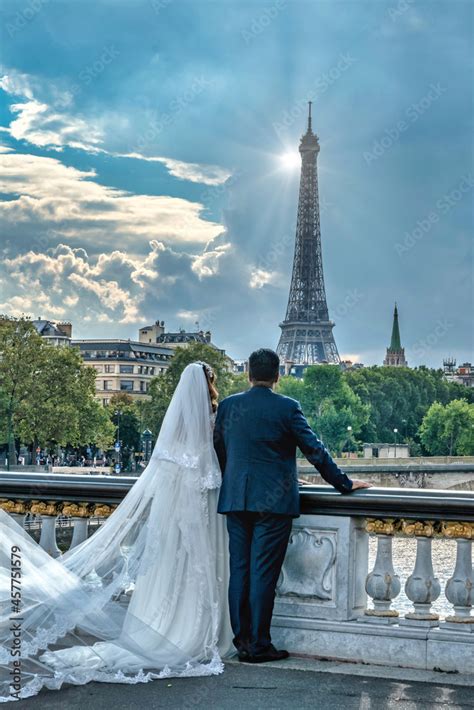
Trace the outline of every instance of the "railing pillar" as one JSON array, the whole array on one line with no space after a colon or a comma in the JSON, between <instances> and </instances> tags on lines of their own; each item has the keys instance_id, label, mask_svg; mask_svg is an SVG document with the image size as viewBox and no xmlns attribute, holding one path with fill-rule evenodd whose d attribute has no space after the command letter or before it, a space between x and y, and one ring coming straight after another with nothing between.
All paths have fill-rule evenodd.
<instances>
[{"instance_id":1,"label":"railing pillar","mask_svg":"<svg viewBox=\"0 0 474 710\"><path fill-rule=\"evenodd\" d=\"M57 516L41 515L42 524L41 527L41 533L39 543L41 547L53 557L56 558L60 556L61 552L57 546L56 537L56 518Z\"/></svg>"},{"instance_id":2,"label":"railing pillar","mask_svg":"<svg viewBox=\"0 0 474 710\"><path fill-rule=\"evenodd\" d=\"M383 534L377 534L377 553L373 570L368 574L365 586L367 593L372 599L374 608L365 610L364 616L360 620L389 624L397 623L399 614L392 606L392 600L396 598L400 592L401 586L399 577L394 570L392 553L393 525L391 520L384 523L385 528ZM378 532L371 527L371 521L368 521L366 528L368 532Z\"/></svg>"},{"instance_id":3,"label":"railing pillar","mask_svg":"<svg viewBox=\"0 0 474 710\"><path fill-rule=\"evenodd\" d=\"M432 538L417 536L417 551L414 571L407 579L405 586L405 592L407 596L413 603L414 611L407 613L400 623L431 627L439 625L439 615L431 612L432 603L440 596L441 586L438 579L434 575L432 560Z\"/></svg>"},{"instance_id":4,"label":"railing pillar","mask_svg":"<svg viewBox=\"0 0 474 710\"><path fill-rule=\"evenodd\" d=\"M57 505L55 502L33 501L29 511L33 515L41 516L41 531L39 543L42 548L55 558L59 557L62 554L57 545L56 538L56 521L58 513Z\"/></svg>"},{"instance_id":5,"label":"railing pillar","mask_svg":"<svg viewBox=\"0 0 474 710\"><path fill-rule=\"evenodd\" d=\"M73 533L71 542L69 550L75 547L87 539L88 529L88 518L84 517L70 517L73 524Z\"/></svg>"},{"instance_id":6,"label":"railing pillar","mask_svg":"<svg viewBox=\"0 0 474 710\"><path fill-rule=\"evenodd\" d=\"M445 594L449 602L453 605L454 611L454 615L446 617L446 621L443 626L447 628L474 633L474 618L471 614L474 601L474 578L472 560L472 539L456 538L457 548L456 563L453 575L446 583Z\"/></svg>"}]
</instances>

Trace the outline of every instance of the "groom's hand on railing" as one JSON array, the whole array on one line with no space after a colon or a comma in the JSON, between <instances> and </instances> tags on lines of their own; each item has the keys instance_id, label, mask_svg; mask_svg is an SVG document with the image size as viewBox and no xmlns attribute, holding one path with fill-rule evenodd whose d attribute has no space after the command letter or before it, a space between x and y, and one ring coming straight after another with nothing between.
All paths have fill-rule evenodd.
<instances>
[{"instance_id":1,"label":"groom's hand on railing","mask_svg":"<svg viewBox=\"0 0 474 710\"><path fill-rule=\"evenodd\" d=\"M359 489L369 488L372 487L372 484L361 480L354 479L353 481L352 479L352 491Z\"/></svg>"}]
</instances>

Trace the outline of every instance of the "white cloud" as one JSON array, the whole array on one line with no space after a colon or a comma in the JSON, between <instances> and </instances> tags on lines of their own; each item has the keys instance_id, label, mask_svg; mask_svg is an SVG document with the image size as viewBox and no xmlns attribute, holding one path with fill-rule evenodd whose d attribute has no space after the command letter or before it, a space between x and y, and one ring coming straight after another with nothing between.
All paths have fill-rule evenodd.
<instances>
[{"instance_id":1,"label":"white cloud","mask_svg":"<svg viewBox=\"0 0 474 710\"><path fill-rule=\"evenodd\" d=\"M3 285L0 312L18 316L22 314L37 317L68 319L78 323L131 324L135 325L145 321L159 309L190 323L200 322L202 328L208 329L214 318L212 305L203 305L197 310L192 306L198 298L199 279L192 268L194 256L175 252L161 242L151 241L146 257L135 257L118 250L91 257L84 249L61 244L45 253L38 253L32 250L14 257L4 258L0 266L0 281ZM176 313L176 304L182 304L182 308Z\"/></svg>"},{"instance_id":2,"label":"white cloud","mask_svg":"<svg viewBox=\"0 0 474 710\"><path fill-rule=\"evenodd\" d=\"M95 181L95 171L83 171L63 165L58 159L10 152L0 152L0 192L14 196L13 199L0 202L0 215L7 223L14 224L20 222L53 227L65 237L80 240L82 244L100 249L118 243L130 250L139 252L142 244L146 244L153 239L173 243L207 243L223 231L223 225L201 218L204 205L179 198L164 196L137 195L102 185Z\"/></svg>"},{"instance_id":3,"label":"white cloud","mask_svg":"<svg viewBox=\"0 0 474 710\"><path fill-rule=\"evenodd\" d=\"M5 287L12 295L0 304L0 311L19 316L22 312L32 316L43 315L50 318L67 316L71 309L80 306L82 319L124 323L136 323L144 319L140 316L140 305L144 297L146 280L152 281L158 277L156 263L158 252L152 248L146 260L149 274L145 275L142 261L117 251L107 254L102 254L96 259L90 260L84 249L77 249L61 244L47 254L39 254L32 251L3 261L3 280Z\"/></svg>"},{"instance_id":4,"label":"white cloud","mask_svg":"<svg viewBox=\"0 0 474 710\"><path fill-rule=\"evenodd\" d=\"M216 275L219 268L219 261L231 248L231 243L227 243L217 246L213 249L206 251L202 254L195 257L192 266L193 272L197 274L200 279Z\"/></svg>"},{"instance_id":5,"label":"white cloud","mask_svg":"<svg viewBox=\"0 0 474 710\"><path fill-rule=\"evenodd\" d=\"M278 272L270 272L261 268L255 268L251 271L249 284L251 288L256 289L261 289L266 285L275 283L278 277Z\"/></svg>"},{"instance_id":6,"label":"white cloud","mask_svg":"<svg viewBox=\"0 0 474 710\"><path fill-rule=\"evenodd\" d=\"M129 158L163 164L171 175L180 179L213 186L224 183L231 175L229 171L217 166L182 161L163 156L146 156L140 153L113 152L104 148L107 131L107 121L86 119L63 109L72 109L73 97L69 91L59 91L51 82L46 89L37 78L13 70L0 77L0 86L7 94L25 99L22 103L10 104L10 111L18 116L7 127L0 127L18 141L23 140L38 147L62 150L65 146L94 153L102 153L119 158ZM46 98L38 99L38 94L46 94ZM113 125L115 125L118 117L114 116Z\"/></svg>"},{"instance_id":7,"label":"white cloud","mask_svg":"<svg viewBox=\"0 0 474 710\"><path fill-rule=\"evenodd\" d=\"M171 175L180 179L212 186L223 184L232 174L231 172L218 166L184 162L166 157L154 156L145 156L140 153L110 153L115 157L127 158L141 160L148 162L157 162L165 165Z\"/></svg>"}]
</instances>

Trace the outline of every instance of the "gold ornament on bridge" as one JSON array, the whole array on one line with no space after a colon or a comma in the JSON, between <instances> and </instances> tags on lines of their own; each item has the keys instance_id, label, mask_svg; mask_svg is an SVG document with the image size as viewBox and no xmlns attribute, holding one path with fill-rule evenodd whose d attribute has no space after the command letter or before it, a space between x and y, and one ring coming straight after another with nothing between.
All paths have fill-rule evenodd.
<instances>
[{"instance_id":1,"label":"gold ornament on bridge","mask_svg":"<svg viewBox=\"0 0 474 710\"><path fill-rule=\"evenodd\" d=\"M429 537L433 537L436 531L435 525L435 521L424 521L406 520L402 520L402 524L401 531L404 535L410 536Z\"/></svg>"},{"instance_id":2,"label":"gold ornament on bridge","mask_svg":"<svg viewBox=\"0 0 474 710\"><path fill-rule=\"evenodd\" d=\"M384 520L380 519L367 519L365 528L368 533L374 533L380 535L393 535L399 530L400 526L400 521L392 518L388 518Z\"/></svg>"},{"instance_id":3,"label":"gold ornament on bridge","mask_svg":"<svg viewBox=\"0 0 474 710\"><path fill-rule=\"evenodd\" d=\"M58 504L55 502L37 501L33 501L30 510L31 514L38 515L53 516L57 516L59 512L58 509Z\"/></svg>"},{"instance_id":4,"label":"gold ornament on bridge","mask_svg":"<svg viewBox=\"0 0 474 710\"><path fill-rule=\"evenodd\" d=\"M74 517L90 517L92 514L90 506L87 502L73 503L75 502L66 502L62 504L62 514L67 516Z\"/></svg>"},{"instance_id":5,"label":"gold ornament on bridge","mask_svg":"<svg viewBox=\"0 0 474 710\"><path fill-rule=\"evenodd\" d=\"M104 504L96 504L94 507L93 515L95 516L102 517L106 517L110 516L117 506L112 506Z\"/></svg>"},{"instance_id":6,"label":"gold ornament on bridge","mask_svg":"<svg viewBox=\"0 0 474 710\"><path fill-rule=\"evenodd\" d=\"M443 521L441 531L444 537L453 538L457 538L474 539L474 523L470 522L452 521Z\"/></svg>"},{"instance_id":7,"label":"gold ornament on bridge","mask_svg":"<svg viewBox=\"0 0 474 710\"><path fill-rule=\"evenodd\" d=\"M26 509L25 501L17 500L17 501L1 499L0 502L0 508L6 512L10 514L20 514L18 515L26 514L27 510Z\"/></svg>"}]
</instances>

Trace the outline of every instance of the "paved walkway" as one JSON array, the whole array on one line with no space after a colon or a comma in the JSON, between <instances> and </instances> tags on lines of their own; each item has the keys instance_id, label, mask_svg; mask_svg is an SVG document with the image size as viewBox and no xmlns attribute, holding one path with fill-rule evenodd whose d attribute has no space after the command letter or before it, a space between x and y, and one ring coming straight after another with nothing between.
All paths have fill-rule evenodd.
<instances>
[{"instance_id":1,"label":"paved walkway","mask_svg":"<svg viewBox=\"0 0 474 710\"><path fill-rule=\"evenodd\" d=\"M403 669L383 669L379 667L292 659L281 663L253 666L232 662L227 664L225 672L220 677L202 678L170 679L133 686L91 683L86 686L65 688L60 691L43 691L38 697L3 706L7 708L38 710L110 710L152 710L156 709L175 710L192 710L196 708L211 708L215 710L261 709L270 710L403 710L474 709L474 676L463 678L456 675L410 671Z\"/></svg>"}]
</instances>

